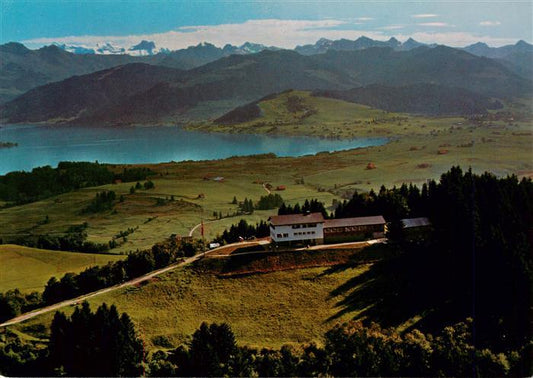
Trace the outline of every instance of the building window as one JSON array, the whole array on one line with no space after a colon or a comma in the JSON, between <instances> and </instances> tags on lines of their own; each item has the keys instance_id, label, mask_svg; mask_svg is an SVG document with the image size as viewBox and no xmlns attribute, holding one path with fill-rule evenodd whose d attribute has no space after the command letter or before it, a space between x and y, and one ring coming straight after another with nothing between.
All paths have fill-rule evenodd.
<instances>
[{"instance_id":1,"label":"building window","mask_svg":"<svg viewBox=\"0 0 533 378\"><path fill-rule=\"evenodd\" d=\"M288 237L288 233L284 233L283 236L284 237Z\"/></svg>"},{"instance_id":2,"label":"building window","mask_svg":"<svg viewBox=\"0 0 533 378\"><path fill-rule=\"evenodd\" d=\"M282 236L282 234L277 234L277 236L276 234L277 238L281 238Z\"/></svg>"},{"instance_id":3,"label":"building window","mask_svg":"<svg viewBox=\"0 0 533 378\"><path fill-rule=\"evenodd\" d=\"M300 228L300 225L292 225L293 230L294 229L296 229Z\"/></svg>"}]
</instances>

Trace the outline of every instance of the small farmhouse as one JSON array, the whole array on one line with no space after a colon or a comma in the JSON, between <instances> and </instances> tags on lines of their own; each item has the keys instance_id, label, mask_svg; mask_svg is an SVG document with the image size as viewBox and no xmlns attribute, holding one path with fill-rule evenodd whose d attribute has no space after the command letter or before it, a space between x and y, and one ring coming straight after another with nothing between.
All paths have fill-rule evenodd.
<instances>
[{"instance_id":1,"label":"small farmhouse","mask_svg":"<svg viewBox=\"0 0 533 378\"><path fill-rule=\"evenodd\" d=\"M327 243L337 243L384 237L386 220L381 216L369 216L367 217L360 217L336 219L329 219L325 221L324 228L324 241Z\"/></svg>"},{"instance_id":2,"label":"small farmhouse","mask_svg":"<svg viewBox=\"0 0 533 378\"><path fill-rule=\"evenodd\" d=\"M270 234L272 241L276 243L287 242L302 242L304 241L319 244L323 243L324 235L323 231L324 223L324 219L321 213L310 213L306 214L294 214L273 216L269 218L270 226Z\"/></svg>"}]
</instances>

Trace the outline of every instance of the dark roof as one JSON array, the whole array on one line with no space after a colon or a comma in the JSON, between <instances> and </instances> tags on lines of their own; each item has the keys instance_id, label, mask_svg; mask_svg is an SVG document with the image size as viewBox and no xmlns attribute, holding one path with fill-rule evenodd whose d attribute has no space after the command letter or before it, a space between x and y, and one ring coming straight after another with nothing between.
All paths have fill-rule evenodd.
<instances>
[{"instance_id":1,"label":"dark roof","mask_svg":"<svg viewBox=\"0 0 533 378\"><path fill-rule=\"evenodd\" d=\"M293 214L273 216L269 218L270 223L275 226L282 225L304 224L309 223L323 223L324 219L322 213L311 213L306 215L302 214Z\"/></svg>"},{"instance_id":2,"label":"dark roof","mask_svg":"<svg viewBox=\"0 0 533 378\"><path fill-rule=\"evenodd\" d=\"M334 219L326 220L325 223L324 228L344 227L366 225L371 225L386 224L385 219L381 216L369 216L367 217L360 217L348 218Z\"/></svg>"},{"instance_id":3,"label":"dark roof","mask_svg":"<svg viewBox=\"0 0 533 378\"><path fill-rule=\"evenodd\" d=\"M420 217L418 218L410 218L402 219L401 221L403 225L403 228L409 228L422 227L428 226L432 225L428 218L424 217Z\"/></svg>"}]
</instances>

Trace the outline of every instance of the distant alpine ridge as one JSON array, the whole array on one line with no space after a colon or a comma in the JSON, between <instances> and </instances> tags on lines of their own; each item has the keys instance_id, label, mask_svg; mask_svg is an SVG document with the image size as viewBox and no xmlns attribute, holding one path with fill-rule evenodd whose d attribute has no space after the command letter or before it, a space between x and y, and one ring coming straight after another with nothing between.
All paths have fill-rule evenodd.
<instances>
[{"instance_id":1,"label":"distant alpine ridge","mask_svg":"<svg viewBox=\"0 0 533 378\"><path fill-rule=\"evenodd\" d=\"M480 43L460 49L439 45L425 45L411 39L401 42L393 38L383 42L361 37L354 41L343 39L335 41L321 39L313 45L298 46L292 51L250 43L239 46L227 45L221 48L207 42L176 51L163 50L150 41L142 41L126 49L106 44L99 46L99 52L88 53L78 48L52 45L32 51L19 43L8 43L0 46L0 121L8 123L43 122L102 125L178 123L200 114L203 118L218 117L234 108L268 95L290 89L318 91L329 97L358 102L388 110L434 114L479 113L499 106L497 101L514 98L530 98L532 94L533 46L523 41L496 49ZM419 95L421 91L429 96L425 99ZM437 101L441 106L428 106Z\"/></svg>"},{"instance_id":2,"label":"distant alpine ridge","mask_svg":"<svg viewBox=\"0 0 533 378\"><path fill-rule=\"evenodd\" d=\"M331 40L324 38L319 39L315 44L297 46L294 50L303 55L310 55L324 53L329 50L352 51L373 47L389 47L399 51L407 51L422 46L434 47L438 44L425 44L410 38L403 43L393 37L386 41L376 40L363 36L355 40L342 39L336 40ZM76 54L91 54L114 55L125 54L135 56L149 56L161 53L168 54L178 50L172 50L166 47L158 46L152 41L142 40L138 44L130 46L115 46L108 42L103 41L92 47L80 45L69 45L57 43L53 44L68 52ZM497 48L491 47L484 43L480 42L461 48L472 54L492 58L503 58L517 52L531 52L533 46L524 41L520 41L513 45L509 45ZM247 42L240 46L228 44L221 48L226 54L245 54L256 53L266 50L279 50L280 48L255 43ZM204 42L193 47L198 47L213 45Z\"/></svg>"},{"instance_id":3,"label":"distant alpine ridge","mask_svg":"<svg viewBox=\"0 0 533 378\"><path fill-rule=\"evenodd\" d=\"M178 50L173 50L163 47L159 47L152 41L143 40L134 46L125 47L115 46L108 42L99 43L94 47L75 45L69 45L57 43L52 43L65 51L75 54L120 55L124 54L134 56L150 56L158 54L169 54ZM229 44L219 49L228 54L245 54L256 53L265 50L277 50L280 48L274 47L268 47L264 45L250 42L246 42L240 46L236 46ZM206 42L204 42L192 47L200 48L207 46L215 46Z\"/></svg>"}]
</instances>

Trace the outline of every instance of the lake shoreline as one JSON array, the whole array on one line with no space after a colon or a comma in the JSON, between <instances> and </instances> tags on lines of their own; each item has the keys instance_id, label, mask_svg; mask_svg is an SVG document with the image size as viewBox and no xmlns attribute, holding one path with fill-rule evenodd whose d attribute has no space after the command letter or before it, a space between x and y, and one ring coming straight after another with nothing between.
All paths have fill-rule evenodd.
<instances>
[{"instance_id":1,"label":"lake shoreline","mask_svg":"<svg viewBox=\"0 0 533 378\"><path fill-rule=\"evenodd\" d=\"M173 127L165 126L153 126L102 127L98 128L82 126L16 124L3 126L0 130L0 138L20 144L17 149L3 149L1 153L0 174L16 171L27 171L36 167L49 165L54 166L61 161L97 161L109 164L155 164L169 162L196 161L214 161L231 157L262 155L272 153L278 157L300 157L325 152L335 152L388 144L394 138L378 137L365 137L346 139L336 139L313 136L292 136L278 135L217 133L185 129L182 125Z\"/></svg>"}]
</instances>

